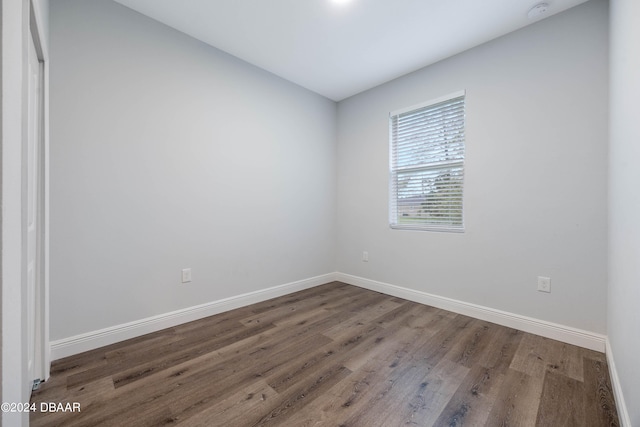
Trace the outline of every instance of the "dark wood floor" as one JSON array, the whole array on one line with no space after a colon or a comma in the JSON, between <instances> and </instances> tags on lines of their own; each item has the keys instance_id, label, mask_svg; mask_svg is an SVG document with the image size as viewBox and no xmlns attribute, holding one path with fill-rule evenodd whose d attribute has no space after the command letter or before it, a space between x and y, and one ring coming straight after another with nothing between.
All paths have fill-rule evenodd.
<instances>
[{"instance_id":1,"label":"dark wood floor","mask_svg":"<svg viewBox=\"0 0 640 427\"><path fill-rule=\"evenodd\" d=\"M603 354L460 315L340 283L332 283L165 330L53 362L51 378L34 393L31 402L80 403L81 413L31 413L31 426L155 426L177 424L184 426L501 426L619 426L605 358Z\"/></svg>"}]
</instances>

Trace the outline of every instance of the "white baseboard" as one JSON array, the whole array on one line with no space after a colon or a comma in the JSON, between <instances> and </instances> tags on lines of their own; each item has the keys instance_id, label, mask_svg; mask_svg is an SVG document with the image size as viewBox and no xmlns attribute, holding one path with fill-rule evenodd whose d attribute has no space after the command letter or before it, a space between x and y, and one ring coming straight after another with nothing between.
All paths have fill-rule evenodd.
<instances>
[{"instance_id":1,"label":"white baseboard","mask_svg":"<svg viewBox=\"0 0 640 427\"><path fill-rule=\"evenodd\" d=\"M324 284L335 280L335 273L326 274L273 287L199 305L182 309L167 313L66 338L51 342L51 360L55 360L146 334L234 309Z\"/></svg>"},{"instance_id":2,"label":"white baseboard","mask_svg":"<svg viewBox=\"0 0 640 427\"><path fill-rule=\"evenodd\" d=\"M553 339L604 353L606 337L603 335L537 319L478 305L402 287L342 273L337 273L334 280L427 305L461 314Z\"/></svg>"},{"instance_id":3,"label":"white baseboard","mask_svg":"<svg viewBox=\"0 0 640 427\"><path fill-rule=\"evenodd\" d=\"M62 339L51 342L51 360L55 360L181 324L291 293L334 281L340 281L345 283L461 314L554 339L571 344L603 352L605 348L606 336L566 326L448 298L343 273L336 272L310 278L179 310Z\"/></svg>"},{"instance_id":4,"label":"white baseboard","mask_svg":"<svg viewBox=\"0 0 640 427\"><path fill-rule=\"evenodd\" d=\"M606 353L618 413L622 427L631 427L629 415L624 399L612 352L608 338L603 335L566 326L432 294L343 273L336 272L322 275L273 287L183 309L54 341L50 342L51 360L55 360L181 324L317 286L334 281L338 281L363 288L472 317L590 349Z\"/></svg>"},{"instance_id":5,"label":"white baseboard","mask_svg":"<svg viewBox=\"0 0 640 427\"><path fill-rule=\"evenodd\" d=\"M624 398L612 351L609 339L607 337L606 342L606 350L605 352L615 400L619 419L622 427L632 427L628 410Z\"/></svg>"}]
</instances>

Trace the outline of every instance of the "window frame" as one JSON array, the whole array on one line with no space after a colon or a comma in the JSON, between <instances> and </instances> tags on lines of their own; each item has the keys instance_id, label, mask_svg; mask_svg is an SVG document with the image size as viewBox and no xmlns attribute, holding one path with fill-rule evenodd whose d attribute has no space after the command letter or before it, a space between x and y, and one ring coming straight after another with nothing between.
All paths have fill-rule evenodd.
<instances>
[{"instance_id":1,"label":"window frame","mask_svg":"<svg viewBox=\"0 0 640 427\"><path fill-rule=\"evenodd\" d=\"M389 112L389 224L392 229L442 232L465 233L464 210L464 184L466 149L466 90L461 90L437 98L404 108ZM454 159L443 161L425 162L421 164L407 167L399 167L395 165L396 161L394 153L395 147L393 119L398 116L430 107L450 101L457 98L463 98L462 115L462 159ZM449 170L454 171L457 167L460 171L461 176L459 180L461 188L460 193L460 224L445 224L429 223L428 219L418 220L409 224L401 224L399 220L397 181L398 172Z\"/></svg>"}]
</instances>

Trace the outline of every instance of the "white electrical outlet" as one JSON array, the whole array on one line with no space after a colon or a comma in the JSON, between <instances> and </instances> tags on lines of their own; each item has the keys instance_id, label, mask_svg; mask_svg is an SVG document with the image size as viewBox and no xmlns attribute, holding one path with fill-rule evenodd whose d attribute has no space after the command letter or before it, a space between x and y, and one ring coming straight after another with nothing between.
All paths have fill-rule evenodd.
<instances>
[{"instance_id":1,"label":"white electrical outlet","mask_svg":"<svg viewBox=\"0 0 640 427\"><path fill-rule=\"evenodd\" d=\"M551 285L551 278L547 277L538 276L537 289L538 291L543 292L550 293L551 291L550 287Z\"/></svg>"},{"instance_id":2,"label":"white electrical outlet","mask_svg":"<svg viewBox=\"0 0 640 427\"><path fill-rule=\"evenodd\" d=\"M192 275L191 268L184 268L186 269L182 269L182 283L187 283L192 281Z\"/></svg>"},{"instance_id":3,"label":"white electrical outlet","mask_svg":"<svg viewBox=\"0 0 640 427\"><path fill-rule=\"evenodd\" d=\"M362 261L364 262L368 262L369 260L369 255L367 251L363 251L362 256Z\"/></svg>"}]
</instances>

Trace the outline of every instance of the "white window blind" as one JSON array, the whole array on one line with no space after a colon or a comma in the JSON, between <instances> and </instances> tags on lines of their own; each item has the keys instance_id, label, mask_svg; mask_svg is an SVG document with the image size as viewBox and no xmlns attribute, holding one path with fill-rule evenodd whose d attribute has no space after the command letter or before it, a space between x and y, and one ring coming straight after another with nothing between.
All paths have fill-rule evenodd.
<instances>
[{"instance_id":1,"label":"white window blind","mask_svg":"<svg viewBox=\"0 0 640 427\"><path fill-rule=\"evenodd\" d=\"M463 231L463 188L465 145L465 92L459 92L427 103L390 113L390 225L394 228L420 229L446 231Z\"/></svg>"}]
</instances>

